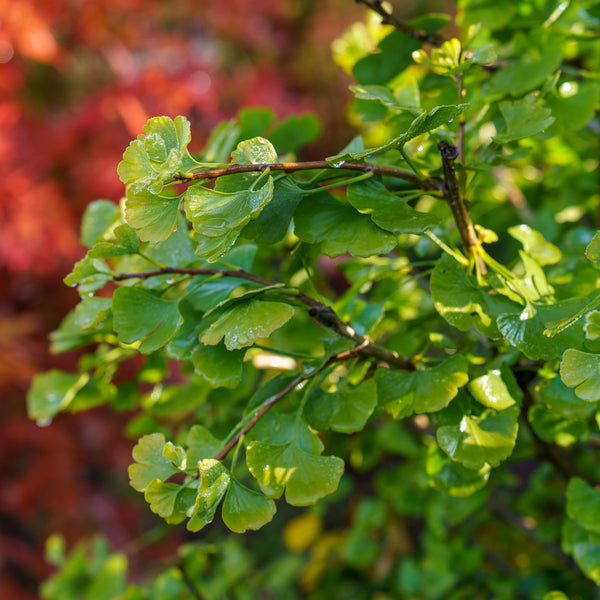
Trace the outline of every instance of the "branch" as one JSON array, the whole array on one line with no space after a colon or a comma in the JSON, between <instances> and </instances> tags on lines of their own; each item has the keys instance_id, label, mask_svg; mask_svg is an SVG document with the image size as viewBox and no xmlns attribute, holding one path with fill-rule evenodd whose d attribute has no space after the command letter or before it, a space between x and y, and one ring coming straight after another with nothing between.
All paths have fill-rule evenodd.
<instances>
[{"instance_id":1,"label":"branch","mask_svg":"<svg viewBox=\"0 0 600 600\"><path fill-rule=\"evenodd\" d=\"M438 46L444 41L438 34L429 34L423 30L419 30L411 26L404 21L393 16L393 13L387 11L380 0L354 0L359 4L363 4L382 17L382 24L387 24L392 26L403 33L415 39Z\"/></svg>"},{"instance_id":2,"label":"branch","mask_svg":"<svg viewBox=\"0 0 600 600\"><path fill-rule=\"evenodd\" d=\"M174 175L174 182L185 183L203 179L215 179L223 176L253 172L263 172L267 170L289 173L305 170L328 169L339 171L345 170L358 171L404 180L426 191L443 191L443 183L433 179L422 179L410 171L393 167L368 163L342 161L335 166L324 160L315 161L276 163L246 164L233 164L226 167L198 172L188 175Z\"/></svg>"},{"instance_id":3,"label":"branch","mask_svg":"<svg viewBox=\"0 0 600 600\"><path fill-rule=\"evenodd\" d=\"M300 375L293 380L280 391L266 399L254 413L252 417L240 430L213 458L220 461L224 459L232 448L234 448L241 438L247 434L269 410L275 404L302 383L314 377L331 365L343 361L348 360L361 353L364 349L359 345L348 351L344 351L332 356L322 365L307 375Z\"/></svg>"},{"instance_id":4,"label":"branch","mask_svg":"<svg viewBox=\"0 0 600 600\"><path fill-rule=\"evenodd\" d=\"M414 370L414 368L411 361L400 356L395 352L384 348L376 344L354 331L352 327L341 320L331 307L293 288L287 288L298 301L309 307L309 315L319 323L340 335L354 341L360 349L361 354L400 369ZM241 269L231 270L196 268L182 268L167 267L157 270L134 273L116 273L113 277L116 282L134 278L145 279L156 276L170 274L178 274L194 276L204 275L239 278L265 286L275 286L279 283L253 274Z\"/></svg>"},{"instance_id":5,"label":"branch","mask_svg":"<svg viewBox=\"0 0 600 600\"><path fill-rule=\"evenodd\" d=\"M476 251L479 246L479 242L469 214L467 204L461 193L454 166L454 162L458 157L459 153L457 148L443 140L438 143L438 148L441 156L444 175L444 195L449 205L460 234L463 247L468 256L472 257L476 255ZM480 260L480 271L485 274L485 265Z\"/></svg>"}]
</instances>

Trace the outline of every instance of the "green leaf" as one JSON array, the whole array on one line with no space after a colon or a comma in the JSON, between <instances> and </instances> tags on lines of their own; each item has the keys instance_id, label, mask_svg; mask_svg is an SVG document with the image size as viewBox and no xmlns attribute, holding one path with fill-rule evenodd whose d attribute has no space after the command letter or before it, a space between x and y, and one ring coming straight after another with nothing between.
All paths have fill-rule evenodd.
<instances>
[{"instance_id":1,"label":"green leaf","mask_svg":"<svg viewBox=\"0 0 600 600\"><path fill-rule=\"evenodd\" d=\"M222 342L211 346L201 345L196 347L192 353L191 358L195 372L208 382L213 388L223 387L234 388L239 384L242 374L242 365L246 350L235 350L229 351Z\"/></svg>"},{"instance_id":2,"label":"green leaf","mask_svg":"<svg viewBox=\"0 0 600 600\"><path fill-rule=\"evenodd\" d=\"M555 120L551 115L551 110L543 107L536 103L526 100L515 102L505 102L500 104L499 107L505 121L505 130L500 135L493 138L496 142L501 144L511 142L535 135L547 129Z\"/></svg>"},{"instance_id":3,"label":"green leaf","mask_svg":"<svg viewBox=\"0 0 600 600\"><path fill-rule=\"evenodd\" d=\"M596 407L593 403L582 400L576 396L574 390L566 386L559 376L549 380L543 378L535 387L535 391L538 395L541 402L550 410L555 414L570 419L586 419L595 411Z\"/></svg>"},{"instance_id":4,"label":"green leaf","mask_svg":"<svg viewBox=\"0 0 600 600\"><path fill-rule=\"evenodd\" d=\"M600 338L600 311L594 310L587 314L585 320L584 330L587 340L595 340Z\"/></svg>"},{"instance_id":5,"label":"green leaf","mask_svg":"<svg viewBox=\"0 0 600 600\"><path fill-rule=\"evenodd\" d=\"M177 498L182 489L181 485L173 483L165 483L158 479L153 479L147 486L144 492L144 499L149 503L151 511L166 519L172 516L175 509Z\"/></svg>"},{"instance_id":6,"label":"green leaf","mask_svg":"<svg viewBox=\"0 0 600 600\"><path fill-rule=\"evenodd\" d=\"M355 387L345 386L333 393L327 393L317 386L312 391L305 405L304 414L309 424L318 430L325 430L329 429L348 434L362 430L377 404L377 389L374 380L367 380Z\"/></svg>"},{"instance_id":7,"label":"green leaf","mask_svg":"<svg viewBox=\"0 0 600 600\"><path fill-rule=\"evenodd\" d=\"M575 395L584 401L595 402L600 400L600 355L584 352L574 349L569 349L564 352L560 366L560 374L563 382L569 387L574 388Z\"/></svg>"},{"instance_id":8,"label":"green leaf","mask_svg":"<svg viewBox=\"0 0 600 600\"><path fill-rule=\"evenodd\" d=\"M139 351L148 354L167 344L179 327L182 321L176 301L165 300L144 289L135 287L120 287L114 292L112 305L114 328L122 342L128 344L140 341Z\"/></svg>"},{"instance_id":9,"label":"green leaf","mask_svg":"<svg viewBox=\"0 0 600 600\"><path fill-rule=\"evenodd\" d=\"M331 257L339 256L349 252L354 256L365 257L377 254L387 254L397 245L395 236L375 225L367 215L363 215L350 206L341 203L328 196L319 194L301 201L294 216L295 234L302 240L308 243L320 243L322 252Z\"/></svg>"},{"instance_id":10,"label":"green leaf","mask_svg":"<svg viewBox=\"0 0 600 600\"><path fill-rule=\"evenodd\" d=\"M171 179L184 165L184 160L187 156L187 146L191 140L190 123L185 117L179 116L173 121L170 117L162 116L151 118L143 128L144 133L129 144L118 167L118 173L122 183L138 188L146 188L152 192L159 193L165 183Z\"/></svg>"},{"instance_id":11,"label":"green leaf","mask_svg":"<svg viewBox=\"0 0 600 600\"><path fill-rule=\"evenodd\" d=\"M237 303L229 310L225 312L206 330L200 335L200 340L203 344L215 345L224 339L227 350L233 350L251 346L259 339L269 337L271 333L287 322L294 314L294 308L288 304L252 299L246 302Z\"/></svg>"},{"instance_id":12,"label":"green leaf","mask_svg":"<svg viewBox=\"0 0 600 600\"><path fill-rule=\"evenodd\" d=\"M560 358L563 348L575 345L580 345L583 341L582 327L571 327L555 334L551 337L544 335L547 325L572 314L581 304L582 299L573 299L552 304L530 304L523 310L518 313L500 315L497 320L498 327L508 342L533 360Z\"/></svg>"},{"instance_id":13,"label":"green leaf","mask_svg":"<svg viewBox=\"0 0 600 600\"><path fill-rule=\"evenodd\" d=\"M58 413L66 409L73 401L78 393L88 382L90 378L88 373L69 374L59 370L54 369L44 373L36 374L27 393L27 410L29 418L37 421L39 425L48 425L53 417Z\"/></svg>"},{"instance_id":14,"label":"green leaf","mask_svg":"<svg viewBox=\"0 0 600 600\"><path fill-rule=\"evenodd\" d=\"M566 514L587 531L594 533L600 533L600 520L597 518L600 513L600 493L594 489L581 478L575 477L569 480L566 493L567 501Z\"/></svg>"},{"instance_id":15,"label":"green leaf","mask_svg":"<svg viewBox=\"0 0 600 600\"><path fill-rule=\"evenodd\" d=\"M452 461L446 454L442 453L436 444L429 444L425 467L429 485L439 490L446 491L450 496L461 498L469 496L483 488L487 483L491 469L489 465L485 464L478 470L469 469L459 463Z\"/></svg>"},{"instance_id":16,"label":"green leaf","mask_svg":"<svg viewBox=\"0 0 600 600\"><path fill-rule=\"evenodd\" d=\"M232 247L239 235L240 230L253 218L257 217L266 204L272 199L274 189L272 177L268 177L266 185L257 190L247 189L229 193L207 188L200 185L191 186L186 192L184 205L187 218L191 222L200 244L195 253L200 256L205 256L212 260L219 258Z\"/></svg>"},{"instance_id":17,"label":"green leaf","mask_svg":"<svg viewBox=\"0 0 600 600\"><path fill-rule=\"evenodd\" d=\"M586 529L580 524L578 520L570 519L566 519L563 526L562 543L563 550L567 553L572 555L577 563L584 573L598 585L600 585L600 535ZM577 481L577 478L571 480L570 485L572 481Z\"/></svg>"},{"instance_id":18,"label":"green leaf","mask_svg":"<svg viewBox=\"0 0 600 600\"><path fill-rule=\"evenodd\" d=\"M135 231L129 225L120 225L113 231L114 240L100 241L95 244L91 250L89 250L88 255L93 258L108 258L125 255L133 254L137 254L139 250L139 239Z\"/></svg>"},{"instance_id":19,"label":"green leaf","mask_svg":"<svg viewBox=\"0 0 600 600\"><path fill-rule=\"evenodd\" d=\"M168 267L184 267L197 260L194 251L194 247L188 231L188 223L183 215L179 212L175 227L171 235L165 240L161 242L149 244L144 248L143 256L153 260L159 264Z\"/></svg>"},{"instance_id":20,"label":"green leaf","mask_svg":"<svg viewBox=\"0 0 600 600\"><path fill-rule=\"evenodd\" d=\"M200 425L192 425L186 439L187 453L186 452L187 460L188 470L195 471L199 462L205 459L214 457L221 449L223 445L223 441L216 438L204 427Z\"/></svg>"},{"instance_id":21,"label":"green leaf","mask_svg":"<svg viewBox=\"0 0 600 600\"><path fill-rule=\"evenodd\" d=\"M326 158L329 163L338 165L343 161L361 160L369 156L394 149L400 149L411 140L428 132L450 123L468 108L468 104L462 104L458 105L444 105L436 107L427 112L424 112L414 119L406 132L380 147L370 148L360 152L346 153Z\"/></svg>"},{"instance_id":22,"label":"green leaf","mask_svg":"<svg viewBox=\"0 0 600 600\"><path fill-rule=\"evenodd\" d=\"M590 242L587 246L585 252L586 257L598 268L600 268L600 231L597 231Z\"/></svg>"},{"instance_id":23,"label":"green leaf","mask_svg":"<svg viewBox=\"0 0 600 600\"><path fill-rule=\"evenodd\" d=\"M503 410L515 405L516 402L503 379L500 371L495 369L489 371L484 375L470 381L468 387L473 397L482 405L497 410Z\"/></svg>"},{"instance_id":24,"label":"green leaf","mask_svg":"<svg viewBox=\"0 0 600 600\"><path fill-rule=\"evenodd\" d=\"M381 85L356 85L350 86L350 90L355 94L355 98L362 100L369 100L378 101L385 106L393 111L414 110L420 112L418 97L418 88L414 79L412 81L414 85L412 92L412 103L408 105L404 105L397 97L395 91L392 91L389 87ZM400 92L405 93L404 88Z\"/></svg>"},{"instance_id":25,"label":"green leaf","mask_svg":"<svg viewBox=\"0 0 600 600\"><path fill-rule=\"evenodd\" d=\"M323 447L318 438L304 423L299 422L293 426L285 429L289 439L287 442L274 444L256 440L249 443L246 453L246 460L249 470L257 480L262 490L268 497L277 499L285 492L286 501L291 505L300 506L312 504L336 490L344 468L343 460L334 456L320 456Z\"/></svg>"},{"instance_id":26,"label":"green leaf","mask_svg":"<svg viewBox=\"0 0 600 600\"><path fill-rule=\"evenodd\" d=\"M264 164L277 163L278 159L277 152L270 141L261 137L254 138L245 140L239 143L237 147L231 154L232 162L238 164Z\"/></svg>"},{"instance_id":27,"label":"green leaf","mask_svg":"<svg viewBox=\"0 0 600 600\"><path fill-rule=\"evenodd\" d=\"M274 182L273 198L265 206L259 215L248 223L241 232L242 237L255 240L261 244L273 244L282 240L289 230L292 217L297 206L305 192L291 178L287 177Z\"/></svg>"},{"instance_id":28,"label":"green leaf","mask_svg":"<svg viewBox=\"0 0 600 600\"><path fill-rule=\"evenodd\" d=\"M271 521L276 511L275 503L269 498L262 494L252 490L241 484L233 477L226 495L222 509L222 517L225 524L228 528L236 533L243 533L249 530L257 530L267 523Z\"/></svg>"},{"instance_id":29,"label":"green leaf","mask_svg":"<svg viewBox=\"0 0 600 600\"><path fill-rule=\"evenodd\" d=\"M569 419L555 413L544 406L537 404L530 407L528 411L528 419L538 437L547 443L555 444L562 447L567 447L572 445L579 441L586 441L589 435L589 427L585 421Z\"/></svg>"},{"instance_id":30,"label":"green leaf","mask_svg":"<svg viewBox=\"0 0 600 600\"><path fill-rule=\"evenodd\" d=\"M468 381L468 362L462 355L457 354L430 368L413 372L395 371L383 368L377 369L375 377L380 405L396 419L401 419L415 413L419 414L438 411L447 406L456 395L459 388L465 385Z\"/></svg>"},{"instance_id":31,"label":"green leaf","mask_svg":"<svg viewBox=\"0 0 600 600\"><path fill-rule=\"evenodd\" d=\"M89 248L101 240L107 231L121 217L121 212L118 205L108 200L96 200L87 206L82 217L81 232L81 241L83 245Z\"/></svg>"},{"instance_id":32,"label":"green leaf","mask_svg":"<svg viewBox=\"0 0 600 600\"><path fill-rule=\"evenodd\" d=\"M521 242L526 253L530 255L538 264L543 266L557 263L562 259L562 254L558 247L551 243L545 240L542 234L535 230L531 229L528 225L523 224L518 226L510 227L507 232L514 238Z\"/></svg>"},{"instance_id":33,"label":"green leaf","mask_svg":"<svg viewBox=\"0 0 600 600\"><path fill-rule=\"evenodd\" d=\"M135 463L129 466L130 485L137 491L144 492L148 485L154 480L165 481L179 470L164 456L165 442L165 436L161 433L153 433L142 437L134 447L132 451L132 456Z\"/></svg>"},{"instance_id":34,"label":"green leaf","mask_svg":"<svg viewBox=\"0 0 600 600\"><path fill-rule=\"evenodd\" d=\"M480 288L475 277L466 273L455 259L445 253L438 261L431 277L431 293L436 309L442 317L452 325L462 331L467 331L474 327L483 334L491 338L500 337L500 333L496 325L496 317L503 313L511 312L519 306L500 294L490 294L484 289Z\"/></svg>"},{"instance_id":35,"label":"green leaf","mask_svg":"<svg viewBox=\"0 0 600 600\"><path fill-rule=\"evenodd\" d=\"M137 233L141 241L147 241L155 244L167 240L173 233L177 226L181 198L159 195L146 188L128 188L124 208L124 217L126 221Z\"/></svg>"},{"instance_id":36,"label":"green leaf","mask_svg":"<svg viewBox=\"0 0 600 600\"><path fill-rule=\"evenodd\" d=\"M186 527L190 531L195 532L199 531L205 526L213 521L216 510L227 490L230 484L231 478L230 474L220 462L213 459L205 459L199 462L199 468L201 481L194 506L187 512L190 518Z\"/></svg>"},{"instance_id":37,"label":"green leaf","mask_svg":"<svg viewBox=\"0 0 600 600\"><path fill-rule=\"evenodd\" d=\"M564 83L558 90L568 86L569 96L563 97L553 95L546 98L546 105L552 112L555 122L551 129L552 133L557 132L567 136L577 132L585 127L594 116L600 97L600 86L595 81L587 81L579 82L573 81Z\"/></svg>"},{"instance_id":38,"label":"green leaf","mask_svg":"<svg viewBox=\"0 0 600 600\"><path fill-rule=\"evenodd\" d=\"M416 211L403 200L391 192L378 180L373 178L351 185L348 189L348 200L353 207L362 213L369 214L373 222L384 230L397 234L404 233L420 234L439 222L436 216Z\"/></svg>"},{"instance_id":39,"label":"green leaf","mask_svg":"<svg viewBox=\"0 0 600 600\"><path fill-rule=\"evenodd\" d=\"M269 139L276 149L281 153L285 152L296 153L299 149L318 138L321 132L322 128L320 121L315 115L309 113L299 116L292 115L280 123L269 135Z\"/></svg>"},{"instance_id":40,"label":"green leaf","mask_svg":"<svg viewBox=\"0 0 600 600\"><path fill-rule=\"evenodd\" d=\"M353 68L353 74L357 81L363 84L384 84L408 67L412 62L412 52L420 48L422 43L418 40L410 37L399 31L394 30L378 43L378 52L369 54L357 61Z\"/></svg>"},{"instance_id":41,"label":"green leaf","mask_svg":"<svg viewBox=\"0 0 600 600\"><path fill-rule=\"evenodd\" d=\"M515 444L518 428L517 419L518 411L511 410L500 412L489 409L479 416L464 415L458 424L452 425L445 425L440 427L437 432L437 439L440 446L448 455L451 459L459 462L468 468L477 470L481 469L487 464L494 467L499 465L501 461L511 455Z\"/></svg>"},{"instance_id":42,"label":"green leaf","mask_svg":"<svg viewBox=\"0 0 600 600\"><path fill-rule=\"evenodd\" d=\"M497 71L491 78L489 82L484 88L484 94L491 96L511 95L515 98L537 88L555 71L559 68L562 60L561 44L556 40L549 40L541 47L537 44L530 44L530 51L511 64Z\"/></svg>"},{"instance_id":43,"label":"green leaf","mask_svg":"<svg viewBox=\"0 0 600 600\"><path fill-rule=\"evenodd\" d=\"M72 287L78 286L78 293L82 296L90 294L103 287L108 281L112 280L112 273L106 263L99 259L92 258L86 255L86 257L76 263L71 273L64 278L64 283Z\"/></svg>"},{"instance_id":44,"label":"green leaf","mask_svg":"<svg viewBox=\"0 0 600 600\"><path fill-rule=\"evenodd\" d=\"M112 303L110 298L92 296L83 298L74 309L74 324L82 330L95 328L102 324L103 322L110 313Z\"/></svg>"}]
</instances>

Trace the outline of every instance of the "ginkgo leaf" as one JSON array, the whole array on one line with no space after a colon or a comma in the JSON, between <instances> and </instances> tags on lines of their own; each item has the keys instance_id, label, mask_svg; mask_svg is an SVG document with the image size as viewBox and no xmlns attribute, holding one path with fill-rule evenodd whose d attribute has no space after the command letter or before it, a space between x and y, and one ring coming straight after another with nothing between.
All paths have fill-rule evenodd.
<instances>
[{"instance_id":1,"label":"ginkgo leaf","mask_svg":"<svg viewBox=\"0 0 600 600\"><path fill-rule=\"evenodd\" d=\"M226 311L206 330L200 335L200 340L203 344L212 345L218 344L223 338L227 350L234 350L250 346L258 339L265 338L289 320L294 315L294 308L287 304L276 302L252 299L246 302L237 303L230 309Z\"/></svg>"},{"instance_id":2,"label":"ginkgo leaf","mask_svg":"<svg viewBox=\"0 0 600 600\"><path fill-rule=\"evenodd\" d=\"M196 373L203 377L213 388L221 387L234 388L239 384L242 374L242 365L245 352L243 349L237 350L228 350L223 343L218 343L214 345L200 345L195 348L191 355L191 359Z\"/></svg>"},{"instance_id":3,"label":"ginkgo leaf","mask_svg":"<svg viewBox=\"0 0 600 600\"><path fill-rule=\"evenodd\" d=\"M257 440L251 441L246 450L246 460L249 470L257 480L263 492L269 497L277 499L285 492L286 501L290 504L297 506L309 505L336 490L344 468L343 460L334 456L321 456L322 446L316 435L302 422L294 421L290 428L284 429L289 433L287 442L273 443Z\"/></svg>"},{"instance_id":4,"label":"ginkgo leaf","mask_svg":"<svg viewBox=\"0 0 600 600\"><path fill-rule=\"evenodd\" d=\"M186 527L189 531L196 532L200 530L205 526L213 521L214 515L230 484L231 478L230 474L219 461L212 459L205 459L199 462L200 482L195 503L189 510L187 516L190 517Z\"/></svg>"},{"instance_id":5,"label":"ginkgo leaf","mask_svg":"<svg viewBox=\"0 0 600 600\"><path fill-rule=\"evenodd\" d=\"M187 146L191 140L190 123L184 116L178 116L173 120L166 116L151 118L143 128L144 133L130 143L123 156L123 160L119 163L118 170L119 177L123 183L139 188L146 188L153 192L158 193L166 182L182 167L187 156Z\"/></svg>"},{"instance_id":6,"label":"ginkgo leaf","mask_svg":"<svg viewBox=\"0 0 600 600\"><path fill-rule=\"evenodd\" d=\"M153 433L142 437L134 447L132 451L132 456L135 462L129 466L129 470L130 484L136 491L143 492L150 483L154 480L165 481L179 470L164 455L164 449L166 444L164 435L160 433Z\"/></svg>"},{"instance_id":7,"label":"ginkgo leaf","mask_svg":"<svg viewBox=\"0 0 600 600\"><path fill-rule=\"evenodd\" d=\"M479 416L464 415L458 424L441 426L437 432L437 439L440 446L450 458L459 462L468 468L478 470L484 467L486 463L492 466L498 466L500 462L512 454L516 439L518 428L517 420L518 410L510 410L499 412L489 409Z\"/></svg>"},{"instance_id":8,"label":"ginkgo leaf","mask_svg":"<svg viewBox=\"0 0 600 600\"><path fill-rule=\"evenodd\" d=\"M422 233L440 221L436 216L416 211L408 205L406 201L392 193L379 180L371 179L351 185L348 190L348 202L361 213L369 214L373 222L384 230L397 234L402 233L410 233L417 234Z\"/></svg>"},{"instance_id":9,"label":"ginkgo leaf","mask_svg":"<svg viewBox=\"0 0 600 600\"><path fill-rule=\"evenodd\" d=\"M228 528L236 533L243 533L248 530L257 530L267 523L271 521L276 511L275 504L272 499L259 492L254 491L239 483L236 479L232 479L231 484L226 494L222 509L222 517L225 524Z\"/></svg>"},{"instance_id":10,"label":"ginkgo leaf","mask_svg":"<svg viewBox=\"0 0 600 600\"><path fill-rule=\"evenodd\" d=\"M182 321L176 301L162 299L142 288L130 287L121 287L115 291L112 302L114 327L121 341L128 344L141 341L139 349L141 353L150 353L163 346L172 338Z\"/></svg>"},{"instance_id":11,"label":"ginkgo leaf","mask_svg":"<svg viewBox=\"0 0 600 600\"><path fill-rule=\"evenodd\" d=\"M137 233L140 240L150 242L155 244L167 240L173 233L176 228L179 213L180 197L175 197L159 195L146 188L130 188L127 192L124 208L124 217L126 221Z\"/></svg>"},{"instance_id":12,"label":"ginkgo leaf","mask_svg":"<svg viewBox=\"0 0 600 600\"><path fill-rule=\"evenodd\" d=\"M377 404L377 388L373 379L364 381L355 387L346 386L332 393L325 392L320 387L316 387L309 397L305 405L304 414L310 424L318 430L330 429L343 433L351 433L362 430Z\"/></svg>"},{"instance_id":13,"label":"ginkgo leaf","mask_svg":"<svg viewBox=\"0 0 600 600\"><path fill-rule=\"evenodd\" d=\"M378 369L375 374L377 385L379 401L383 408L397 420L409 416L414 413L418 414L437 411L447 406L456 395L459 388L465 385L468 381L468 362L463 356L457 354L430 368L412 372L398 371L382 368Z\"/></svg>"},{"instance_id":14,"label":"ginkgo leaf","mask_svg":"<svg viewBox=\"0 0 600 600\"><path fill-rule=\"evenodd\" d=\"M296 210L294 217L294 232L299 238L308 243L320 243L322 251L330 257L334 257L349 253L355 256L364 257L390 252L397 244L395 235L382 229L375 224L368 215L362 214L350 206L341 203L326 195L320 194L301 201Z\"/></svg>"},{"instance_id":15,"label":"ginkgo leaf","mask_svg":"<svg viewBox=\"0 0 600 600\"><path fill-rule=\"evenodd\" d=\"M574 349L569 349L564 352L560 367L560 372L562 380L568 387L574 388L576 396L583 400L591 402L595 402L600 400L600 355L584 352Z\"/></svg>"}]
</instances>

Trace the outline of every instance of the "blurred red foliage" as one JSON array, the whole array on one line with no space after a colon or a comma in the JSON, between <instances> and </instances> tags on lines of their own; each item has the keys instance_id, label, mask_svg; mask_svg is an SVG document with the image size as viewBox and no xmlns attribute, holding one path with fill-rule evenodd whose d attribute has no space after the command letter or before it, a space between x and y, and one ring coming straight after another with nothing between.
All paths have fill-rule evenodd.
<instances>
[{"instance_id":1,"label":"blurred red foliage","mask_svg":"<svg viewBox=\"0 0 600 600\"><path fill-rule=\"evenodd\" d=\"M123 417L98 409L87 414L61 416L45 430L26 420L24 394L34 373L53 366L68 368L77 357L49 357L46 338L77 298L60 282L83 252L78 241L78 222L85 205L98 197L118 201L123 191L115 170L124 149L150 116L186 114L191 121L197 151L203 138L221 120L233 116L241 106L270 105L280 117L313 109L325 122L325 135L314 156L332 153L349 136L339 104L347 82L330 61L328 43L363 11L350 0L230 0L169 3L157 0L0 0L0 349L0 468L3 476L0 491L0 598L37 599L37 584L50 571L43 559L43 539L55 530L64 531L70 541L102 530L121 549L155 522L126 484L126 472L132 444L122 438Z\"/></svg>"}]
</instances>

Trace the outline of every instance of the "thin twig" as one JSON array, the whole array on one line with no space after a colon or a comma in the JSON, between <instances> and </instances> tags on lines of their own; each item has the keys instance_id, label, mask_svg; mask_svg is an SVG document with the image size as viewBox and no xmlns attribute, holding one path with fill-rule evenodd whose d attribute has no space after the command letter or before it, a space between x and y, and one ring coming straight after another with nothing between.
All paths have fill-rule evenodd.
<instances>
[{"instance_id":1,"label":"thin twig","mask_svg":"<svg viewBox=\"0 0 600 600\"><path fill-rule=\"evenodd\" d=\"M347 170L368 173L400 179L410 183L426 191L442 191L443 183L430 178L422 179L417 175L410 171L393 167L368 163L342 161L334 165L325 160L315 160L317 161L253 164L232 164L225 167L185 175L179 174L174 176L174 182L185 183L205 179L215 179L223 176L253 172L276 171L282 171L289 173L306 170L329 169L341 172Z\"/></svg>"},{"instance_id":2,"label":"thin twig","mask_svg":"<svg viewBox=\"0 0 600 600\"><path fill-rule=\"evenodd\" d=\"M309 307L309 314L314 320L338 334L354 341L360 349L360 353L365 356L374 358L379 361L395 368L412 370L414 368L411 361L400 356L395 352L377 345L358 333L349 325L343 322L331 307L293 288L279 288L279 291L289 291L293 298ZM280 285L275 281L269 280L240 269L230 270L195 268L182 268L166 267L162 269L133 273L115 273L113 277L116 282L134 278L143 279L167 274L174 275L180 274L192 276L199 276L204 275L239 278L266 286L275 286Z\"/></svg>"},{"instance_id":3,"label":"thin twig","mask_svg":"<svg viewBox=\"0 0 600 600\"><path fill-rule=\"evenodd\" d=\"M396 17L383 6L381 0L355 0L358 4L363 4L382 17L382 24L390 25L408 36L421 41L429 43L437 46L442 44L443 40L438 34L429 34L422 30L417 29L411 26L404 21Z\"/></svg>"},{"instance_id":4,"label":"thin twig","mask_svg":"<svg viewBox=\"0 0 600 600\"><path fill-rule=\"evenodd\" d=\"M281 390L268 398L257 408L252 417L240 430L213 458L216 460L223 460L232 448L234 448L243 435L244 437L272 407L300 384L314 377L333 364L351 359L363 351L362 345L357 345L353 349L339 353L330 357L323 365L306 375L299 375Z\"/></svg>"}]
</instances>

